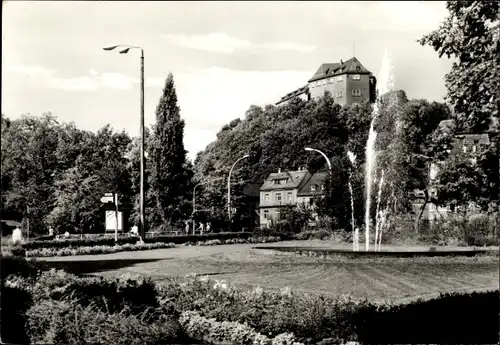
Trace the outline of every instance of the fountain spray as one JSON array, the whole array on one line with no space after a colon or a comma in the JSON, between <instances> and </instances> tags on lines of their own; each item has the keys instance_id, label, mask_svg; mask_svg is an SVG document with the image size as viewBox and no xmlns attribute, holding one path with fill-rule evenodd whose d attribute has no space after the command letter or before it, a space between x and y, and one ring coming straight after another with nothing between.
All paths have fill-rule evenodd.
<instances>
[{"instance_id":1,"label":"fountain spray","mask_svg":"<svg viewBox=\"0 0 500 345\"><path fill-rule=\"evenodd\" d=\"M386 48L382 63L377 89L377 98L375 102L371 124L365 152L366 156L366 169L365 173L366 187L365 223L365 241L366 251L369 251L370 227L370 217L371 195L371 191L373 179L373 172L376 167L376 160L375 143L377 134L374 129L374 123L378 115L381 98L381 96L394 88L394 80L390 56Z\"/></svg>"},{"instance_id":2,"label":"fountain spray","mask_svg":"<svg viewBox=\"0 0 500 345\"><path fill-rule=\"evenodd\" d=\"M378 194L377 197L376 215L375 232L375 248L377 245L377 241L379 233L380 225L380 216L381 218L380 206L382 190L383 185L384 181L384 170L381 170L381 174L379 184Z\"/></svg>"},{"instance_id":3,"label":"fountain spray","mask_svg":"<svg viewBox=\"0 0 500 345\"><path fill-rule=\"evenodd\" d=\"M351 180L352 174L350 174L348 182L349 192L350 190L351 202L351 216L353 243L353 251L357 251L357 246L355 236L356 238L355 228L354 207L354 198L353 191L351 183ZM347 154L353 168L354 169L356 156L350 151L348 151Z\"/></svg>"}]
</instances>

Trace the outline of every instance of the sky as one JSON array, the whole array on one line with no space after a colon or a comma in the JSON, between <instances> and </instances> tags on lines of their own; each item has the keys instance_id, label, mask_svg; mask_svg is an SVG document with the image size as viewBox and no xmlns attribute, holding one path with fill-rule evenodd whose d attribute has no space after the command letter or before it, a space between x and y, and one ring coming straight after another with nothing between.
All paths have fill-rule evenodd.
<instances>
[{"instance_id":1,"label":"sky","mask_svg":"<svg viewBox=\"0 0 500 345\"><path fill-rule=\"evenodd\" d=\"M377 77L386 48L392 56L396 88L405 90L409 98L423 98L433 101L442 101L446 93L443 76L451 69L451 61L437 56L431 47L422 47L415 40L437 28L446 16L445 2L416 1L408 2L324 2L300 1L206 2L52 1L2 1L2 113L13 120L23 114L39 115L50 111L61 122L74 122L80 128L94 131L109 123L116 130L126 130L132 137L140 134L140 51L132 50L127 55L101 50L106 46L120 44L139 46L145 50L145 121L148 126L155 122L155 112L167 74L173 72L182 117L185 121L184 145L191 160L213 140L221 127L236 118L242 118L251 104L262 105L275 103L284 95L304 85L322 63L345 61L354 56Z\"/></svg>"}]
</instances>

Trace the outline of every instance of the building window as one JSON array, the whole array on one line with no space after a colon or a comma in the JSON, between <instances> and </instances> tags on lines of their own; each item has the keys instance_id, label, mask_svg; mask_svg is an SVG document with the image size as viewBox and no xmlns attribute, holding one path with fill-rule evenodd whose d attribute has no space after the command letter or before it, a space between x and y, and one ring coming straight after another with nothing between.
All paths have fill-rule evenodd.
<instances>
[{"instance_id":1,"label":"building window","mask_svg":"<svg viewBox=\"0 0 500 345\"><path fill-rule=\"evenodd\" d=\"M264 194L264 201L268 202L269 200L269 193L265 193L267 194Z\"/></svg>"},{"instance_id":2,"label":"building window","mask_svg":"<svg viewBox=\"0 0 500 345\"><path fill-rule=\"evenodd\" d=\"M287 201L292 201L292 192L287 192Z\"/></svg>"},{"instance_id":3,"label":"building window","mask_svg":"<svg viewBox=\"0 0 500 345\"><path fill-rule=\"evenodd\" d=\"M275 195L275 200L276 202L280 202L282 201L282 197L281 192L277 193Z\"/></svg>"},{"instance_id":4,"label":"building window","mask_svg":"<svg viewBox=\"0 0 500 345\"><path fill-rule=\"evenodd\" d=\"M264 210L264 219L269 219L269 211L268 210Z\"/></svg>"},{"instance_id":5,"label":"building window","mask_svg":"<svg viewBox=\"0 0 500 345\"><path fill-rule=\"evenodd\" d=\"M314 184L312 185L311 186L311 191L315 191L316 189L316 185Z\"/></svg>"},{"instance_id":6,"label":"building window","mask_svg":"<svg viewBox=\"0 0 500 345\"><path fill-rule=\"evenodd\" d=\"M358 74L354 74L356 75L352 75L352 79L355 80L360 80L360 75Z\"/></svg>"},{"instance_id":7,"label":"building window","mask_svg":"<svg viewBox=\"0 0 500 345\"><path fill-rule=\"evenodd\" d=\"M342 91L338 91L337 94L337 98L342 98L343 96L343 92Z\"/></svg>"},{"instance_id":8,"label":"building window","mask_svg":"<svg viewBox=\"0 0 500 345\"><path fill-rule=\"evenodd\" d=\"M342 82L343 80L343 76L338 76L337 78L337 82Z\"/></svg>"},{"instance_id":9,"label":"building window","mask_svg":"<svg viewBox=\"0 0 500 345\"><path fill-rule=\"evenodd\" d=\"M355 96L361 96L361 90L359 89L352 89L352 95Z\"/></svg>"}]
</instances>

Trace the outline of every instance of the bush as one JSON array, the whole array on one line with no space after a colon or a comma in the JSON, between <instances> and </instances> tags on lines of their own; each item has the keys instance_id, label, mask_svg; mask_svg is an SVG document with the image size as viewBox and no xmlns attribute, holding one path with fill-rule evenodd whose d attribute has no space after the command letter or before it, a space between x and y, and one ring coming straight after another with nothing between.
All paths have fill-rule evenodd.
<instances>
[{"instance_id":1,"label":"bush","mask_svg":"<svg viewBox=\"0 0 500 345\"><path fill-rule=\"evenodd\" d=\"M498 290L489 292L465 294L463 293L443 294L438 298L427 301L420 300L406 305L392 305L378 307L368 306L362 309L354 316L353 320L360 342L370 344L395 344L412 343L420 344L429 343L493 344L497 344L499 340L499 334L498 317L500 310L498 302L500 295Z\"/></svg>"},{"instance_id":2,"label":"bush","mask_svg":"<svg viewBox=\"0 0 500 345\"><path fill-rule=\"evenodd\" d=\"M293 334L287 333L281 334L271 339L257 332L252 328L247 325L229 321L218 322L214 319L209 319L202 317L196 312L187 311L182 313L180 319L180 323L187 333L196 340L203 341L210 343L242 345L252 344L259 345L304 345L296 341Z\"/></svg>"},{"instance_id":3,"label":"bush","mask_svg":"<svg viewBox=\"0 0 500 345\"><path fill-rule=\"evenodd\" d=\"M28 331L29 337L32 343L56 344L135 344L139 345L148 344L186 343L187 339L176 320L167 316L162 316L154 322L150 322L145 315L133 315L123 312L110 314L92 306L82 306L77 301L69 300L62 301L44 300L33 306L27 313L29 326Z\"/></svg>"}]
</instances>

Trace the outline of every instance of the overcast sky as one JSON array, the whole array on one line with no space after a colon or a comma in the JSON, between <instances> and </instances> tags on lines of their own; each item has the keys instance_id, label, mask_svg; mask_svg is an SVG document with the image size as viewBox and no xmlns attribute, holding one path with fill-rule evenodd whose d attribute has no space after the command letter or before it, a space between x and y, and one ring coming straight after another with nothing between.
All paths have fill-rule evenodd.
<instances>
[{"instance_id":1,"label":"overcast sky","mask_svg":"<svg viewBox=\"0 0 500 345\"><path fill-rule=\"evenodd\" d=\"M177 88L181 117L186 121L185 144L191 158L213 140L221 126L238 117L242 117L251 104L263 105L276 102L281 96L305 84L321 63L346 60L355 55L365 67L377 75L385 48L391 52L394 65L396 88L405 90L408 97L442 101L445 94L444 77L452 65L449 60L439 58L430 47L421 47L416 41L423 34L436 29L446 15L445 2L176 2L32 1L3 1L2 45L2 113L16 119L22 112L37 115L50 111L61 121L73 121L81 128L95 130L109 123L117 130L125 129L134 136L139 134L140 97L139 88L140 64L139 51L132 51L127 55L103 51L100 47L116 44L138 45L145 49L145 116L147 125L154 123L154 114L166 76L172 71Z\"/></svg>"}]
</instances>

